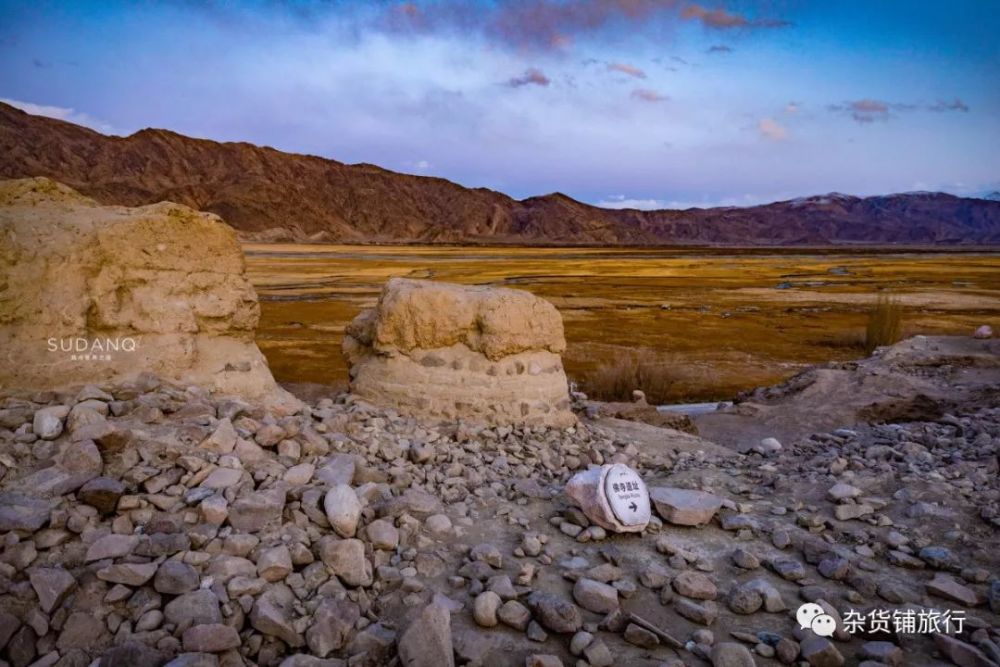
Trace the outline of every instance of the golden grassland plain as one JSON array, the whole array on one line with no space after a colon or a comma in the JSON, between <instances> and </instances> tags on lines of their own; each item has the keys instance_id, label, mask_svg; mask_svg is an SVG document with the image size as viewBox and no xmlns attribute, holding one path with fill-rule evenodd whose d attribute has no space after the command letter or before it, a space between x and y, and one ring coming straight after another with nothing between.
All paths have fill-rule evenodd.
<instances>
[{"instance_id":1,"label":"golden grassland plain","mask_svg":"<svg viewBox=\"0 0 1000 667\"><path fill-rule=\"evenodd\" d=\"M658 360L668 377L655 400L676 402L724 399L746 389L781 381L806 365L863 357L867 315L879 292L890 291L903 309L903 334L969 334L981 323L1000 328L1000 252L871 252L862 250L497 248L426 246L354 246L245 243L249 274L262 301L258 341L278 381L345 385L347 372L340 348L344 327L359 311L374 304L386 279L398 276L525 289L553 302L564 317L568 347L564 360L568 375L585 389L607 367L635 355Z\"/></svg>"}]
</instances>

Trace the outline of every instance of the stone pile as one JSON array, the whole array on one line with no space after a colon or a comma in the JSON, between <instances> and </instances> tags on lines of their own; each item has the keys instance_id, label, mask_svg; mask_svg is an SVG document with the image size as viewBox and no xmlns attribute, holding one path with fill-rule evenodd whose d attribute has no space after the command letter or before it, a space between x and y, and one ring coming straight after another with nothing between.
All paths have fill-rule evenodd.
<instances>
[{"instance_id":1,"label":"stone pile","mask_svg":"<svg viewBox=\"0 0 1000 667\"><path fill-rule=\"evenodd\" d=\"M320 400L290 415L146 375L127 383L0 396L0 660L12 665L114 665L338 667L344 665L619 665L888 665L1000 663L1000 568L995 547L1000 408L919 422L855 427L786 443L781 450L720 459L700 452L678 452L651 462L639 446L584 421L567 428L423 421L348 395ZM655 512L643 532L618 536L593 522L561 492L569 478L591 465L628 464L647 480ZM966 615L962 633L847 633L847 612L880 610L958 610ZM808 600L838 620L838 631L828 639L797 628L793 611Z\"/></svg>"}]
</instances>

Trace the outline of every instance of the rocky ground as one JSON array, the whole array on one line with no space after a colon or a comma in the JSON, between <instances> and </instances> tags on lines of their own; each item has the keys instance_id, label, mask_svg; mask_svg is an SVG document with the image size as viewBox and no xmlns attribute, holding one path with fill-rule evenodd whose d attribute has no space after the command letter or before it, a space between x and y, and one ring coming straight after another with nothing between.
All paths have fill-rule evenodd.
<instances>
[{"instance_id":1,"label":"rocky ground","mask_svg":"<svg viewBox=\"0 0 1000 667\"><path fill-rule=\"evenodd\" d=\"M0 665L279 665L291 667L322 665L709 665L733 667L756 665L1000 665L1000 378L996 350L989 347L972 362L964 351L925 367L912 352L863 363L846 377L900 373L952 382L956 399L947 409L834 424L762 441L751 427L753 447L727 430L728 449L688 433L609 418L590 419L580 396L581 422L573 427L491 427L418 421L344 395L316 398L296 414L278 417L264 408L145 376L133 383L30 394L7 391L0 400ZM611 535L569 504L561 488L574 472L604 462L624 462L639 470L653 494L655 517L643 534ZM964 616L964 624L929 631L847 632L844 621L874 609L926 617L930 609ZM795 609L815 601L841 621L829 640L797 627ZM757 414L775 415L794 393L785 386L736 406L732 424Z\"/></svg>"}]
</instances>

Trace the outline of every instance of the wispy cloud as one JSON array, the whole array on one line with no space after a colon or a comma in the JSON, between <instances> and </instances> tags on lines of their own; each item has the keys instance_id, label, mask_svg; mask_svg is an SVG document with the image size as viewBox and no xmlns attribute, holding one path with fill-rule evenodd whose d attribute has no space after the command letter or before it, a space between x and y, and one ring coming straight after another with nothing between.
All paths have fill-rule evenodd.
<instances>
[{"instance_id":1,"label":"wispy cloud","mask_svg":"<svg viewBox=\"0 0 1000 667\"><path fill-rule=\"evenodd\" d=\"M95 118L83 112L78 111L73 108L39 104L0 97L0 101L30 114L52 118L84 126L108 135L123 135L126 134L111 124Z\"/></svg>"},{"instance_id":2,"label":"wispy cloud","mask_svg":"<svg viewBox=\"0 0 1000 667\"><path fill-rule=\"evenodd\" d=\"M962 100L956 98L950 102L944 101L939 101L927 107L928 110L936 112L956 111L967 112L971 110Z\"/></svg>"},{"instance_id":3,"label":"wispy cloud","mask_svg":"<svg viewBox=\"0 0 1000 667\"><path fill-rule=\"evenodd\" d=\"M776 28L790 25L787 21L772 19L751 19L741 14L732 13L722 9L714 9L710 10L698 4L690 4L683 9L681 13L682 18L699 21L706 27L718 29L745 28L753 27L766 28Z\"/></svg>"},{"instance_id":4,"label":"wispy cloud","mask_svg":"<svg viewBox=\"0 0 1000 667\"><path fill-rule=\"evenodd\" d=\"M637 88L632 91L631 96L632 98L640 101L653 103L665 101L669 99L668 97L654 90L643 88Z\"/></svg>"},{"instance_id":5,"label":"wispy cloud","mask_svg":"<svg viewBox=\"0 0 1000 667\"><path fill-rule=\"evenodd\" d=\"M897 102L891 102L869 98L828 105L828 109L833 112L849 114L852 119L861 124L869 124L879 121L887 121L892 118L894 112L908 112L922 110L937 112L948 112L952 111L967 112L971 109L964 102L957 98L952 101L939 101L932 104Z\"/></svg>"},{"instance_id":6,"label":"wispy cloud","mask_svg":"<svg viewBox=\"0 0 1000 667\"><path fill-rule=\"evenodd\" d=\"M536 68L529 68L521 75L508 80L507 85L511 87L520 87L528 85L548 86L551 80L540 70Z\"/></svg>"},{"instance_id":7,"label":"wispy cloud","mask_svg":"<svg viewBox=\"0 0 1000 667\"><path fill-rule=\"evenodd\" d=\"M607 69L610 71L622 73L632 77L644 79L646 75L644 71L638 67L627 63L619 62L611 62L607 64Z\"/></svg>"},{"instance_id":8,"label":"wispy cloud","mask_svg":"<svg viewBox=\"0 0 1000 667\"><path fill-rule=\"evenodd\" d=\"M730 46L722 44L724 45L713 45L709 48L707 50L708 53L730 53L734 51Z\"/></svg>"},{"instance_id":9,"label":"wispy cloud","mask_svg":"<svg viewBox=\"0 0 1000 667\"><path fill-rule=\"evenodd\" d=\"M428 32L452 29L479 32L491 40L517 49L559 50L569 48L577 39L608 29L634 28L658 22L697 21L709 28L769 28L789 25L785 21L774 19L752 19L746 16L720 9L707 9L697 4L684 5L680 0L577 0L573 2L558 0L523 0L518 2L494 3L475 5L457 0L445 0L431 4L404 2L390 6L382 22L387 29Z\"/></svg>"},{"instance_id":10,"label":"wispy cloud","mask_svg":"<svg viewBox=\"0 0 1000 667\"><path fill-rule=\"evenodd\" d=\"M763 118L758 121L757 128L761 136L772 141L781 141L787 138L788 132L786 128L772 118Z\"/></svg>"}]
</instances>

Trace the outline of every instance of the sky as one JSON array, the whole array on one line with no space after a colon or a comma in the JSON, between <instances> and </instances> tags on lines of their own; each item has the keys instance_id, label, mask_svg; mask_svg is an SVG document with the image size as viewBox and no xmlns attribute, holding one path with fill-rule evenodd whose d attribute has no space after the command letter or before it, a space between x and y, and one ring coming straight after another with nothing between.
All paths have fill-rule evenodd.
<instances>
[{"instance_id":1,"label":"sky","mask_svg":"<svg viewBox=\"0 0 1000 667\"><path fill-rule=\"evenodd\" d=\"M995 1L846 0L815 2L784 0L578 0L387 2L84 1L62 2L0 0L0 101L121 136L150 126L222 141L242 141L416 174L441 177L472 187L488 187L521 198L555 192L606 207L666 208L753 204L837 191L859 196L931 189L969 196L1000 189L1000 19Z\"/></svg>"}]
</instances>

